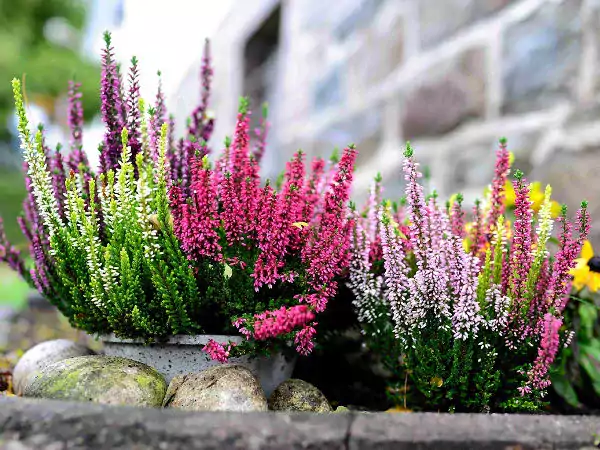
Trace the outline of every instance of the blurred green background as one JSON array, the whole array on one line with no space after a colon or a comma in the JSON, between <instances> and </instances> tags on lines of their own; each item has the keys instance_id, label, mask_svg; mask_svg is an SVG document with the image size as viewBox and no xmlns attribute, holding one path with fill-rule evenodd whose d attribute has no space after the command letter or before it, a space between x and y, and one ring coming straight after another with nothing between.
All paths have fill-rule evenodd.
<instances>
[{"instance_id":1,"label":"blurred green background","mask_svg":"<svg viewBox=\"0 0 600 450\"><path fill-rule=\"evenodd\" d=\"M58 135L66 130L66 95L70 78L81 82L84 102L84 115L90 118L99 107L98 84L100 73L97 61L83 54L83 31L86 24L89 2L78 0L0 0L0 208L0 215L3 219L7 235L11 243L27 253L27 244L21 233L16 220L22 209L22 202L26 194L21 169L21 157L14 125L14 112L11 83L12 78L16 77L24 81L25 93L28 107L39 112L30 116L34 119L42 117L46 127L54 128L53 134ZM24 302L28 287L5 266L0 264L0 306L19 306Z\"/></svg>"}]
</instances>

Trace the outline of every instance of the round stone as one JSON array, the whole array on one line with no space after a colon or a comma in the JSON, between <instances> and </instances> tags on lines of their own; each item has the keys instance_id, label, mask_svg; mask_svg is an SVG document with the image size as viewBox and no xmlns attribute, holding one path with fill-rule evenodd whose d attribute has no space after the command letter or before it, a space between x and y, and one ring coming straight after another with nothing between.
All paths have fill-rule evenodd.
<instances>
[{"instance_id":1,"label":"round stone","mask_svg":"<svg viewBox=\"0 0 600 450\"><path fill-rule=\"evenodd\" d=\"M301 411L318 412L323 413L332 411L331 406L322 392L310 383L297 379L288 379L279 385L271 395L268 402L269 408L275 411Z\"/></svg>"},{"instance_id":2,"label":"round stone","mask_svg":"<svg viewBox=\"0 0 600 450\"><path fill-rule=\"evenodd\" d=\"M13 372L13 386L14 392L18 394L22 392L26 381L29 375L53 363L74 357L95 354L91 349L67 339L57 339L43 342L36 345L23 354L19 360Z\"/></svg>"},{"instance_id":3,"label":"round stone","mask_svg":"<svg viewBox=\"0 0 600 450\"><path fill-rule=\"evenodd\" d=\"M267 403L265 395L258 380L250 370L242 366L225 364L213 367L198 373L177 376L170 382L163 406L182 409L201 411L238 411L242 412L257 411L267 411Z\"/></svg>"},{"instance_id":4,"label":"round stone","mask_svg":"<svg viewBox=\"0 0 600 450\"><path fill-rule=\"evenodd\" d=\"M78 401L87 401L104 404L127 405L155 407L161 407L167 387L165 380L156 370L144 364L129 359L99 355L91 355L71 358L51 364L29 376L23 391L24 397L31 397Z\"/></svg>"}]
</instances>

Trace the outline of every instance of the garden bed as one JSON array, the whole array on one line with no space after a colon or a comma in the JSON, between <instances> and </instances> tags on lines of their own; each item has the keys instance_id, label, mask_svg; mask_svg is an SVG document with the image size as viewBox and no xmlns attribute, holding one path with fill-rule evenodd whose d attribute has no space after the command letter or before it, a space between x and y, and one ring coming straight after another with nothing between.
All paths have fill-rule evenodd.
<instances>
[{"instance_id":1,"label":"garden bed","mask_svg":"<svg viewBox=\"0 0 600 450\"><path fill-rule=\"evenodd\" d=\"M600 431L600 418L575 416L508 415L411 413L401 414L377 413L301 414L279 413L203 413L145 408L119 407L94 404L8 398L0 400L0 448L37 449L79 448L166 449L360 449L489 449L524 449L597 449L595 442Z\"/></svg>"}]
</instances>

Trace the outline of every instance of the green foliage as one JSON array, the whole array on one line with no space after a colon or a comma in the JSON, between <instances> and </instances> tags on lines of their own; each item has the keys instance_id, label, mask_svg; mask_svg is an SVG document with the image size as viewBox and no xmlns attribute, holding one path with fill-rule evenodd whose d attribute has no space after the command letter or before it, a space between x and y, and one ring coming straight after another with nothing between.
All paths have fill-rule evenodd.
<instances>
[{"instance_id":1,"label":"green foliage","mask_svg":"<svg viewBox=\"0 0 600 450\"><path fill-rule=\"evenodd\" d=\"M574 335L570 345L562 350L552 372L552 384L553 390L560 400L556 405L564 409L580 412L599 409L600 405L600 340L599 301L598 296L586 291L588 294L579 293L567 307L565 317L565 326L574 330Z\"/></svg>"}]
</instances>

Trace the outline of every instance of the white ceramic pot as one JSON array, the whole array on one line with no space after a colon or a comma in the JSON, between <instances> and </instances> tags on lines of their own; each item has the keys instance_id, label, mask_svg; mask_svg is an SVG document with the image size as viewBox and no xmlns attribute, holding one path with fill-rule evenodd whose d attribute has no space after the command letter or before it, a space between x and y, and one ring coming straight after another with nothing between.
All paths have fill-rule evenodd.
<instances>
[{"instance_id":1,"label":"white ceramic pot","mask_svg":"<svg viewBox=\"0 0 600 450\"><path fill-rule=\"evenodd\" d=\"M211 339L222 344L230 342L241 343L243 338L239 336L209 335L198 335L194 336L184 335L173 336L163 342L151 344L147 344L142 340L118 339L113 334L100 337L104 344L104 353L109 356L115 356L127 358L141 362L154 368L163 375L168 383L177 375L199 372L220 363L211 359L201 348ZM254 357L246 356L230 358L228 362L232 364L240 364L250 369L258 378L267 396L282 382L291 377L297 359L286 358L283 354L275 354L270 356L262 356Z\"/></svg>"}]
</instances>

